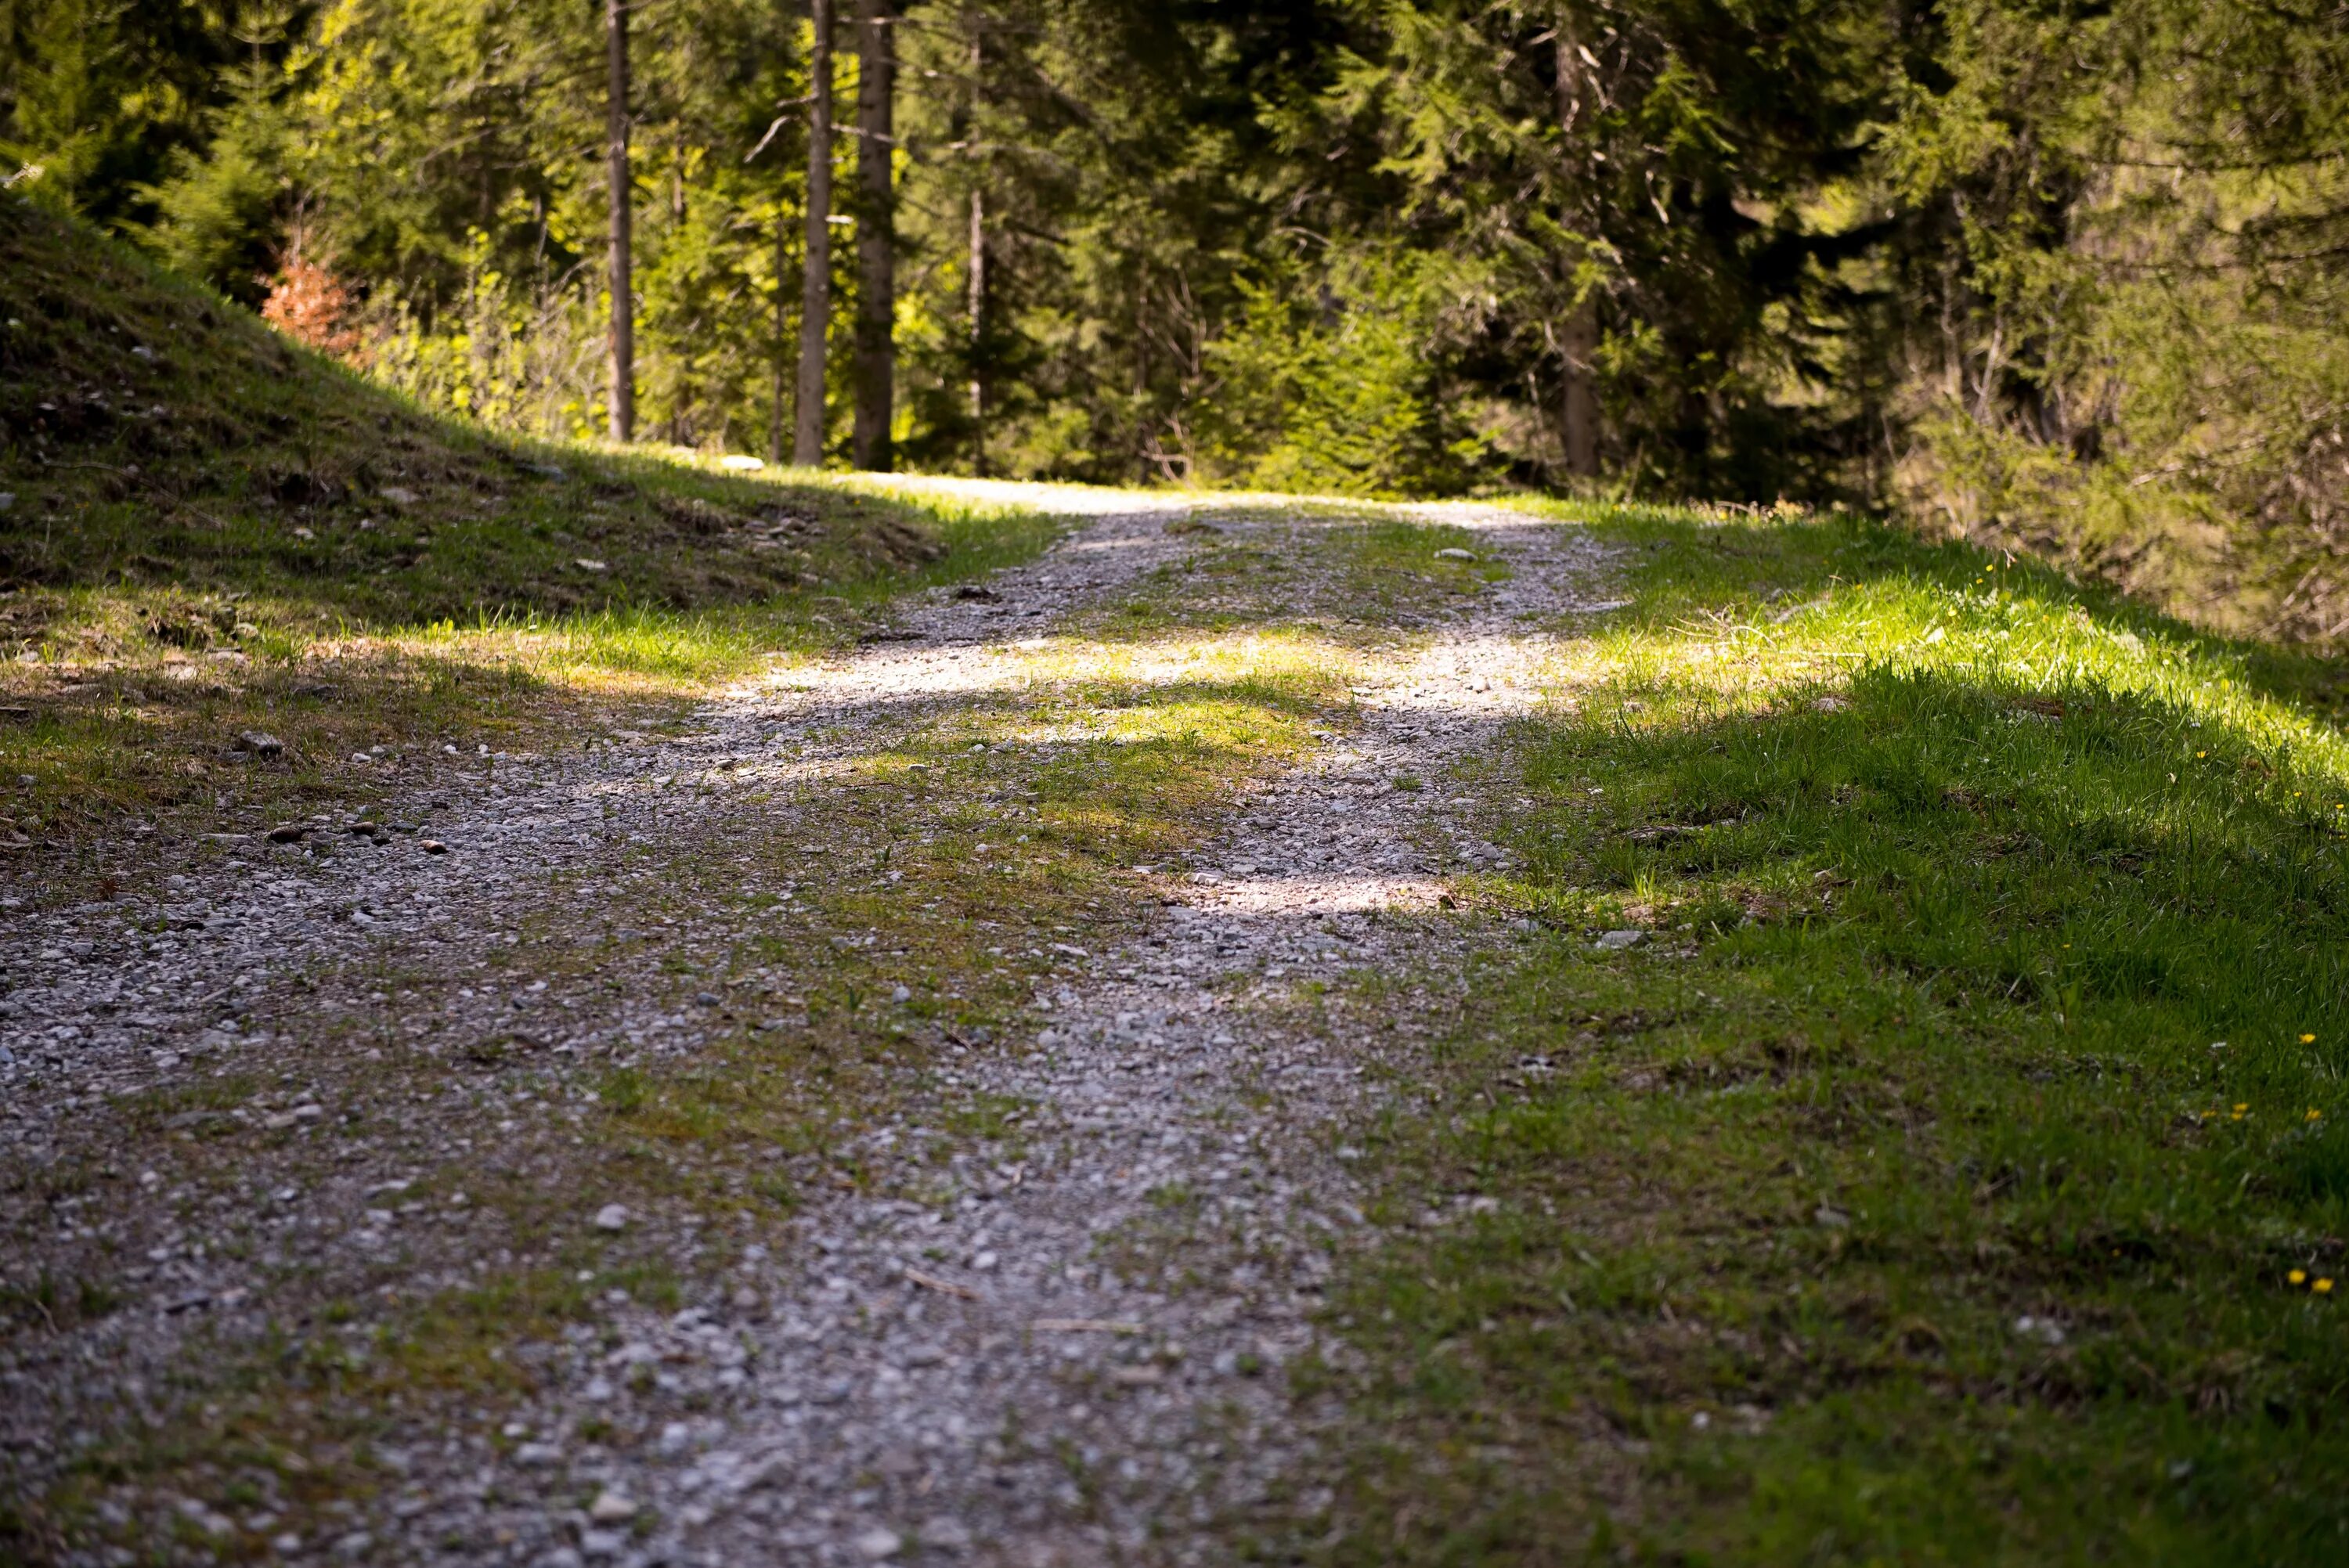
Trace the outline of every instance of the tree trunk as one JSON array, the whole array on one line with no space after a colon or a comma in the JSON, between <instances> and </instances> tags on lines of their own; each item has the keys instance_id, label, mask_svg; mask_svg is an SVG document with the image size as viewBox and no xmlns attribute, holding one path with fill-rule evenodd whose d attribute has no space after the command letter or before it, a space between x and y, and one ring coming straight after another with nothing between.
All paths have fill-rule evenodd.
<instances>
[{"instance_id":1,"label":"tree trunk","mask_svg":"<svg viewBox=\"0 0 2349 1568\"><path fill-rule=\"evenodd\" d=\"M830 257L829 236L833 126L833 0L812 0L813 32L811 57L810 127L803 263L803 284L795 414L794 464L813 467L822 463L825 424L826 352L830 302Z\"/></svg>"},{"instance_id":2,"label":"tree trunk","mask_svg":"<svg viewBox=\"0 0 2349 1568\"><path fill-rule=\"evenodd\" d=\"M968 322L971 377L968 384L974 471L980 477L986 477L985 383L979 362L983 346L986 294L985 273L986 262L983 192L975 183L969 195L968 242Z\"/></svg>"},{"instance_id":3,"label":"tree trunk","mask_svg":"<svg viewBox=\"0 0 2349 1568\"><path fill-rule=\"evenodd\" d=\"M969 196L968 282L968 338L971 375L968 388L972 430L973 471L979 477L987 476L985 381L979 360L984 347L986 294L986 259L983 193L976 143L979 134L977 117L983 57L982 36L978 32L978 20L974 16L969 62L968 155L971 161L971 187Z\"/></svg>"},{"instance_id":4,"label":"tree trunk","mask_svg":"<svg viewBox=\"0 0 2349 1568\"><path fill-rule=\"evenodd\" d=\"M895 60L895 23L893 0L858 0L859 56L857 246L859 276L855 335L855 405L852 443L854 467L868 471L888 471L893 466L891 433L894 396L895 231L893 187Z\"/></svg>"},{"instance_id":5,"label":"tree trunk","mask_svg":"<svg viewBox=\"0 0 2349 1568\"><path fill-rule=\"evenodd\" d=\"M782 201L775 201L775 386L766 424L766 461L781 463L784 446L782 410L785 385L791 381L787 368L792 363L792 302L782 281L792 274L792 226L784 219Z\"/></svg>"},{"instance_id":6,"label":"tree trunk","mask_svg":"<svg viewBox=\"0 0 2349 1568\"><path fill-rule=\"evenodd\" d=\"M1587 295L1573 304L1559 336L1561 366L1560 433L1564 470L1568 477L1580 480L1597 477L1599 417L1595 384L1595 360L1599 336L1595 301ZM1560 129L1568 142L1568 154L1592 88L1571 11L1561 12L1556 36L1556 89Z\"/></svg>"},{"instance_id":7,"label":"tree trunk","mask_svg":"<svg viewBox=\"0 0 2349 1568\"><path fill-rule=\"evenodd\" d=\"M1598 454L1599 414L1596 397L1594 366L1599 339L1594 302L1587 298L1575 305L1565 323L1561 339L1563 366L1560 418L1566 473L1577 479L1595 478L1599 472Z\"/></svg>"},{"instance_id":8,"label":"tree trunk","mask_svg":"<svg viewBox=\"0 0 2349 1568\"><path fill-rule=\"evenodd\" d=\"M621 443L632 440L635 423L632 269L629 78L626 0L606 0L607 47L607 174L609 218L610 362L608 416L611 438Z\"/></svg>"}]
</instances>

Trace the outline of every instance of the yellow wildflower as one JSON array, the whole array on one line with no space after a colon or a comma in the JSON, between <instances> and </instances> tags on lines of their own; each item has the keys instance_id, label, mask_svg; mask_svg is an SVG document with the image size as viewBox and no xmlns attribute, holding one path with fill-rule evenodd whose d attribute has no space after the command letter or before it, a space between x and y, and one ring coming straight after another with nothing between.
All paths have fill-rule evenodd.
<instances>
[{"instance_id":1,"label":"yellow wildflower","mask_svg":"<svg viewBox=\"0 0 2349 1568\"><path fill-rule=\"evenodd\" d=\"M2301 1285L2306 1282L2307 1276L2304 1270L2294 1268L2289 1272L2287 1278L2289 1283L2295 1286Z\"/></svg>"},{"instance_id":2,"label":"yellow wildflower","mask_svg":"<svg viewBox=\"0 0 2349 1568\"><path fill-rule=\"evenodd\" d=\"M2333 1281L2329 1277L2321 1277L2313 1284L2312 1290L2317 1294L2329 1294L2333 1288Z\"/></svg>"}]
</instances>

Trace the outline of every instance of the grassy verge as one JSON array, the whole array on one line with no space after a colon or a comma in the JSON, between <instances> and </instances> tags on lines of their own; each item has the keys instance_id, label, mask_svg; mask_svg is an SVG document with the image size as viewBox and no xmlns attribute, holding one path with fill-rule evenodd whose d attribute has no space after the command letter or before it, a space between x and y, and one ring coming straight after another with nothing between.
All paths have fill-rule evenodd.
<instances>
[{"instance_id":1,"label":"grassy verge","mask_svg":"<svg viewBox=\"0 0 2349 1568\"><path fill-rule=\"evenodd\" d=\"M1040 549L1054 525L1033 513L807 473L733 475L686 455L523 445L424 414L88 232L0 199L0 856L34 874L62 870L94 829L132 819L184 831L246 828L298 807L356 802L450 757L555 732L594 708L648 723L777 650L813 651L854 638L876 603L907 588L978 573Z\"/></svg>"},{"instance_id":2,"label":"grassy verge","mask_svg":"<svg viewBox=\"0 0 2349 1568\"><path fill-rule=\"evenodd\" d=\"M2349 1098L2349 742L2319 716L2333 677L2079 595L2047 573L1836 521L1717 525L1657 513L1608 525L1631 553L1634 602L1569 658L1547 717L1524 727L1481 781L1527 869L1477 889L1486 906L1535 922L1456 991L1461 1017L1360 1141L1393 1231L1332 1308L1356 1352L1325 1374L1354 1395L1360 1429L1326 1553L1334 1562L1640 1561L1838 1563L2307 1562L2337 1552L2348 1522ZM1599 934L1634 929L1644 944L1601 952Z\"/></svg>"}]
</instances>

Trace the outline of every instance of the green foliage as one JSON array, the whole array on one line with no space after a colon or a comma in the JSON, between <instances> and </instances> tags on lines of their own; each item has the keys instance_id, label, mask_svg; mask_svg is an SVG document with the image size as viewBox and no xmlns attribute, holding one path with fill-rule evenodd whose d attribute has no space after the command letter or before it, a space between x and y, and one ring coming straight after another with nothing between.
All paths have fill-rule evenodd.
<instances>
[{"instance_id":1,"label":"green foliage","mask_svg":"<svg viewBox=\"0 0 2349 1568\"><path fill-rule=\"evenodd\" d=\"M1912 506L1971 536L2061 555L2170 604L2247 632L2327 639L2349 619L2337 562L2349 525L2341 502L2349 368L2336 328L2349 289L2340 241L2349 208L2344 165L2349 34L2338 17L2143 1L2106 14L2076 17L1979 0L1949 12L1937 90L1910 87L1886 142L1888 191L1945 237L1946 263L1916 253L1914 288L1941 329L1919 340L1940 367L1908 394L1918 440L1900 486Z\"/></svg>"},{"instance_id":2,"label":"green foliage","mask_svg":"<svg viewBox=\"0 0 2349 1568\"><path fill-rule=\"evenodd\" d=\"M1390 255L1361 257L1337 283L1309 294L1294 276L1268 285L1239 284L1244 305L1232 327L1204 348L1209 379L1197 397L1195 478L1247 488L1380 497L1457 490L1475 473L1481 443L1464 430L1423 348L1447 281L1433 258Z\"/></svg>"}]
</instances>

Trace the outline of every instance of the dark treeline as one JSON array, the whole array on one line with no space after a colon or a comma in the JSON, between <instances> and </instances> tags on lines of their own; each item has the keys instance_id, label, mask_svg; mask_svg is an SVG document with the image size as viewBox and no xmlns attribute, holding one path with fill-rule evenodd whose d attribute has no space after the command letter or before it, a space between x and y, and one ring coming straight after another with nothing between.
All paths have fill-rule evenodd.
<instances>
[{"instance_id":1,"label":"dark treeline","mask_svg":"<svg viewBox=\"0 0 2349 1568\"><path fill-rule=\"evenodd\" d=\"M503 426L559 435L611 433L772 456L1001 474L1398 493L1514 488L1896 505L1927 526L2059 556L2240 630L2321 641L2349 632L2349 7L2332 0L1343 0L1285 5L1164 0L0 0L0 135L18 191L88 215L423 399Z\"/></svg>"}]
</instances>

